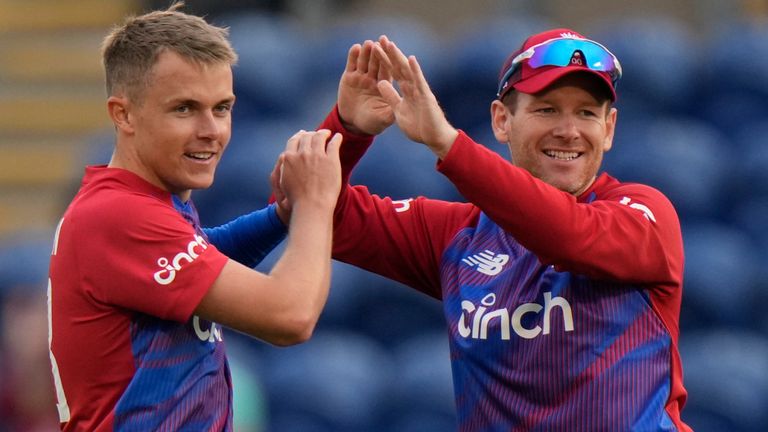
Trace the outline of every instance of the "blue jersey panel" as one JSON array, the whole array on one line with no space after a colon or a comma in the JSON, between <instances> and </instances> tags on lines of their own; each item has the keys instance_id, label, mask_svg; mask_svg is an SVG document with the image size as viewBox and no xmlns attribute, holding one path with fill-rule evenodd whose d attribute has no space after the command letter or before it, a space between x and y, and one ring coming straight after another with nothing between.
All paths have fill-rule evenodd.
<instances>
[{"instance_id":1,"label":"blue jersey panel","mask_svg":"<svg viewBox=\"0 0 768 432\"><path fill-rule=\"evenodd\" d=\"M669 394L671 337L652 308L647 294L640 286L598 281L543 265L538 259L482 214L477 226L461 230L444 254L441 273L446 320L449 324L451 356L460 429L464 431L643 430L675 430L664 408Z\"/></svg>"},{"instance_id":2,"label":"blue jersey panel","mask_svg":"<svg viewBox=\"0 0 768 432\"><path fill-rule=\"evenodd\" d=\"M220 329L218 325L194 317L186 324L160 320L150 316L138 315L133 321L131 328L132 347L136 363L135 377L117 404L115 412L115 429L123 431L146 431L150 430L191 431L231 430L232 416L231 408L232 404L231 380Z\"/></svg>"}]
</instances>

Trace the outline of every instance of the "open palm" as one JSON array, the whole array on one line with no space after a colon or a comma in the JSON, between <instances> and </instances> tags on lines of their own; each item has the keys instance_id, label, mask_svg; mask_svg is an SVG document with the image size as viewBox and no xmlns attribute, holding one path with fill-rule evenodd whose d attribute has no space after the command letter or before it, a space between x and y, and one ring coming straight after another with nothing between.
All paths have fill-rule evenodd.
<instances>
[{"instance_id":1,"label":"open palm","mask_svg":"<svg viewBox=\"0 0 768 432\"><path fill-rule=\"evenodd\" d=\"M391 74L387 67L380 62L381 56L374 55L374 50L382 50L375 42L368 40L361 45L357 44L351 47L349 53L345 70L341 77L338 94L338 106L340 115L345 127L351 132L376 135L382 132L394 122L394 114L391 107L382 96L377 86L378 81L382 80L391 81Z\"/></svg>"},{"instance_id":2,"label":"open palm","mask_svg":"<svg viewBox=\"0 0 768 432\"><path fill-rule=\"evenodd\" d=\"M395 89L390 80L378 82L379 91L387 102L393 109L398 126L408 138L414 141L425 144L439 157L444 158L459 133L447 120L435 96L429 86L418 62L414 56L406 57L398 47L385 36L379 38L379 45L386 56L386 60L381 60L381 64L388 64L387 69L399 86L400 92Z\"/></svg>"}]
</instances>

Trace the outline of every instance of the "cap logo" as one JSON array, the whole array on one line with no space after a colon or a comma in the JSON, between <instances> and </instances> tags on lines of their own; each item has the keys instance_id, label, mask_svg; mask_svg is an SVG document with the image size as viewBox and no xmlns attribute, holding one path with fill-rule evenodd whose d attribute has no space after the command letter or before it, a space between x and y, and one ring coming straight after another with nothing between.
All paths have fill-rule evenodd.
<instances>
[{"instance_id":1,"label":"cap logo","mask_svg":"<svg viewBox=\"0 0 768 432\"><path fill-rule=\"evenodd\" d=\"M578 51L574 51L569 62L570 65L579 66L584 66L584 62L582 52L577 50Z\"/></svg>"}]
</instances>

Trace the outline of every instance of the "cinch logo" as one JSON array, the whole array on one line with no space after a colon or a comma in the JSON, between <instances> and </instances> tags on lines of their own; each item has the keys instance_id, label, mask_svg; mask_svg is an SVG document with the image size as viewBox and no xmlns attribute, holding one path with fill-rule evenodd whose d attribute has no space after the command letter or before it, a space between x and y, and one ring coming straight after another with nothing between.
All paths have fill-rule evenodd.
<instances>
[{"instance_id":1,"label":"cinch logo","mask_svg":"<svg viewBox=\"0 0 768 432\"><path fill-rule=\"evenodd\" d=\"M655 215L653 213L648 207L640 203L632 202L631 198L624 196L620 202L620 204L626 205L633 209L640 210L644 215L647 219L655 223L656 221Z\"/></svg>"},{"instance_id":2,"label":"cinch logo","mask_svg":"<svg viewBox=\"0 0 768 432\"><path fill-rule=\"evenodd\" d=\"M192 324L197 337L202 341L212 343L217 341L220 342L222 341L221 329L216 323L202 320L197 316L193 316L193 320ZM201 321L210 325L208 329L203 329L201 325Z\"/></svg>"},{"instance_id":3,"label":"cinch logo","mask_svg":"<svg viewBox=\"0 0 768 432\"><path fill-rule=\"evenodd\" d=\"M157 263L162 269L154 273L154 278L156 282L162 285L167 285L173 282L176 276L176 272L181 270L182 266L182 260L188 263L193 261L209 246L204 238L195 233L194 240L188 244L186 252L178 252L170 262L166 257L162 257L157 260Z\"/></svg>"},{"instance_id":4,"label":"cinch logo","mask_svg":"<svg viewBox=\"0 0 768 432\"><path fill-rule=\"evenodd\" d=\"M407 199L401 200L396 200L392 201L392 205L397 213L408 211L411 207L411 202L413 201L412 197Z\"/></svg>"},{"instance_id":5,"label":"cinch logo","mask_svg":"<svg viewBox=\"0 0 768 432\"><path fill-rule=\"evenodd\" d=\"M565 331L569 332L574 330L572 311L570 305L564 297L552 297L551 292L544 292L544 306L537 303L524 303L512 311L511 318L509 312L506 308L498 309L488 312L488 308L496 303L496 295L492 293L485 296L481 301L482 306L478 306L464 299L461 304L462 314L458 323L459 334L464 338L481 339L487 339L488 327L495 318L499 320L501 335L501 340L510 340L510 327L516 335L526 339L531 339L541 334L546 335L550 333L550 315L553 307L561 307ZM538 325L531 328L522 327L522 319L524 315L531 313L537 314L544 310L543 319L543 327ZM468 326L471 320L471 328Z\"/></svg>"},{"instance_id":6,"label":"cinch logo","mask_svg":"<svg viewBox=\"0 0 768 432\"><path fill-rule=\"evenodd\" d=\"M462 259L463 262L471 267L477 265L477 271L490 276L494 276L501 272L504 266L509 260L509 256L505 254L499 254L497 255L493 252L489 250L484 250L486 251Z\"/></svg>"}]
</instances>

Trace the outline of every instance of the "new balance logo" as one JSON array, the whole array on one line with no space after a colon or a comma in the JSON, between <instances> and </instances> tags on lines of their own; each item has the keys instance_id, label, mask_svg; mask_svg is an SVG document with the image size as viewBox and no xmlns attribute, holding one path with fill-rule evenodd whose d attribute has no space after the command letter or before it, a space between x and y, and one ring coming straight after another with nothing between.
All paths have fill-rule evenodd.
<instances>
[{"instance_id":1,"label":"new balance logo","mask_svg":"<svg viewBox=\"0 0 768 432\"><path fill-rule=\"evenodd\" d=\"M583 39L583 38L571 32L563 32L565 33L561 33L560 36L561 38L576 39Z\"/></svg>"},{"instance_id":2,"label":"new balance logo","mask_svg":"<svg viewBox=\"0 0 768 432\"><path fill-rule=\"evenodd\" d=\"M476 270L481 273L491 276L494 276L498 274L502 271L503 267L509 260L509 256L505 254L499 254L497 255L493 252L489 250L484 250L486 251L462 259L462 261L471 267L477 266Z\"/></svg>"}]
</instances>

